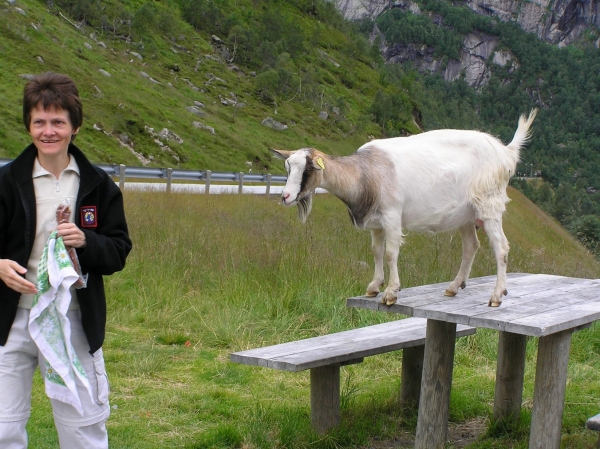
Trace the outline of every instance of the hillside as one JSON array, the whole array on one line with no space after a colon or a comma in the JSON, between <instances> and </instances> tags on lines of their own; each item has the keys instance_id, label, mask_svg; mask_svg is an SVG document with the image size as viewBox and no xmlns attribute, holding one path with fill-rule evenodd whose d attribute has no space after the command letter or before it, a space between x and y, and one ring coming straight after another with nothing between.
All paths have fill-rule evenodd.
<instances>
[{"instance_id":1,"label":"hillside","mask_svg":"<svg viewBox=\"0 0 600 449\"><path fill-rule=\"evenodd\" d=\"M600 277L600 264L593 254L588 251L557 221L544 212L522 193L510 187L507 192L511 201L508 205L503 222L503 227L511 246L510 260L526 260L525 266L515 266L509 261L510 271L534 272L537 270L546 273L577 277L584 277L595 278Z\"/></svg>"},{"instance_id":2,"label":"hillside","mask_svg":"<svg viewBox=\"0 0 600 449\"><path fill-rule=\"evenodd\" d=\"M77 14L76 5L93 7L96 3L43 2L38 0L11 0L0 7L0 101L4 107L0 112L0 158L15 157L29 140L20 118L20 101L27 76L44 71L64 72L72 76L78 84L84 102L85 122L77 142L94 162L220 170L247 170L250 162L254 171L264 171L272 167L268 147L293 149L312 145L335 154L349 154L372 134L379 135L380 128L369 119L368 111L375 94L384 87L370 57L365 39L344 30L345 24L333 7L307 14L290 2L278 5L262 2L255 8L243 2L237 4L236 14L246 15L237 30L245 31L254 22L275 33L268 25L278 16L296 27L298 42L282 42L283 37L289 40L290 28L283 29L270 39L277 48L270 51L270 65L257 66L265 61L249 59L250 52L242 52L241 38L229 36L230 44L204 30L200 32L181 17L181 8L153 2L103 2L102 17L94 19L91 8L79 21L64 10ZM419 132L413 123L411 100L403 94L409 113L401 127ZM272 128L261 124L269 117ZM236 63L243 59L245 67Z\"/></svg>"}]
</instances>

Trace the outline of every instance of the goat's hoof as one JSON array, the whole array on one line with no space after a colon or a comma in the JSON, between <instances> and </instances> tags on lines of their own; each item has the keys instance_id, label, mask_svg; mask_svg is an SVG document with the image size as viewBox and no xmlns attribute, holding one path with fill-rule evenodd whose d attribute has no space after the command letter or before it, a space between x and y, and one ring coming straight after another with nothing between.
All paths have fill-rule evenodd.
<instances>
[{"instance_id":1,"label":"goat's hoof","mask_svg":"<svg viewBox=\"0 0 600 449\"><path fill-rule=\"evenodd\" d=\"M383 301L386 304L384 305L390 306L396 303L397 299L398 298L388 298L387 300Z\"/></svg>"},{"instance_id":2,"label":"goat's hoof","mask_svg":"<svg viewBox=\"0 0 600 449\"><path fill-rule=\"evenodd\" d=\"M390 292L385 292L382 298L382 304L384 304L388 306L390 306L396 303L399 290L398 291Z\"/></svg>"},{"instance_id":3,"label":"goat's hoof","mask_svg":"<svg viewBox=\"0 0 600 449\"><path fill-rule=\"evenodd\" d=\"M446 289L444 295L448 297L452 297L456 296L457 292L451 291L453 290Z\"/></svg>"},{"instance_id":4,"label":"goat's hoof","mask_svg":"<svg viewBox=\"0 0 600 449\"><path fill-rule=\"evenodd\" d=\"M379 291L376 292L372 291L367 291L365 294L366 297L376 297L379 293Z\"/></svg>"},{"instance_id":5,"label":"goat's hoof","mask_svg":"<svg viewBox=\"0 0 600 449\"><path fill-rule=\"evenodd\" d=\"M498 299L493 299L493 298L489 300L488 305L490 307L498 307L501 305L502 301Z\"/></svg>"}]
</instances>

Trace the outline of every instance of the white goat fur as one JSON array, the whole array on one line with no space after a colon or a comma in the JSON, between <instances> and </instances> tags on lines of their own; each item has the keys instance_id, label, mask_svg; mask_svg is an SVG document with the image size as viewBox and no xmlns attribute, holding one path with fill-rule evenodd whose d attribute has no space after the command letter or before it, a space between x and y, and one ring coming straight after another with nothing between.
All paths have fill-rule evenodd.
<instances>
[{"instance_id":1,"label":"white goat fur","mask_svg":"<svg viewBox=\"0 0 600 449\"><path fill-rule=\"evenodd\" d=\"M403 230L422 232L440 232L460 229L463 243L462 262L458 273L445 292L447 296L455 296L460 288L465 288L479 243L476 233L476 224L483 225L495 254L497 265L497 279L495 288L489 302L490 307L500 305L502 295L506 295L506 270L509 245L502 228L502 216L508 199L506 189L510 177L515 173L520 151L530 137L530 128L538 110L532 110L528 117L522 114L512 141L507 146L491 135L477 131L459 130L437 130L407 137L374 140L362 146L352 155L345 157L333 157L311 148L304 148L293 152L273 150L276 156L286 159L287 181L282 194L284 205L298 205L299 217L304 222L310 213L312 205L312 194L317 187L322 187L346 203L352 220L357 227L371 231L375 265L374 276L366 291L366 296L376 296L384 281L383 261L385 240L385 253L389 271L389 281L381 302L390 305L395 303L400 286L397 264L399 249L403 242Z\"/></svg>"}]
</instances>

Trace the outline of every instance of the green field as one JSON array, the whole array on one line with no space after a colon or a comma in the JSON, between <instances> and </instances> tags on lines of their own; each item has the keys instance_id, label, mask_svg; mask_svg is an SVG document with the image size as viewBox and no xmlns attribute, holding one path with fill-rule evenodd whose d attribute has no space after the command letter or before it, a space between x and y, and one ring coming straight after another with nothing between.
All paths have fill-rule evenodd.
<instances>
[{"instance_id":1,"label":"green field","mask_svg":"<svg viewBox=\"0 0 600 449\"><path fill-rule=\"evenodd\" d=\"M342 368L342 426L323 437L310 430L309 372L291 373L229 363L230 352L344 330L399 318L392 315L345 307L345 298L363 293L373 273L369 233L352 228L343 204L331 195L318 195L308 224L299 224L295 209L282 207L276 197L225 195L146 194L125 192L126 209L134 247L124 271L107 279L109 316L105 354L111 385L112 415L108 423L111 449L190 448L369 448L382 441L413 436L417 417L401 417L397 408L401 362L400 352L366 358L364 363ZM479 421L485 430L468 448L526 448L531 412L536 339L528 342L523 411L516 429L495 429L491 423L496 361L497 332L480 329L476 335L458 340L450 413L451 426ZM509 189L510 202L505 218L505 230L511 245L509 271L546 273L589 278L600 277L600 264L556 223L515 190ZM563 448L593 447L598 436L584 428L586 419L600 411L599 349L600 325L575 333L572 344L563 426ZM460 264L460 236L456 234L429 236L409 234L400 256L401 283L405 287L452 280ZM30 447L38 449L58 447L51 415L40 378L36 376L33 415L29 425ZM484 234L480 231L482 246L475 261L472 277L495 274L495 261Z\"/></svg>"}]
</instances>

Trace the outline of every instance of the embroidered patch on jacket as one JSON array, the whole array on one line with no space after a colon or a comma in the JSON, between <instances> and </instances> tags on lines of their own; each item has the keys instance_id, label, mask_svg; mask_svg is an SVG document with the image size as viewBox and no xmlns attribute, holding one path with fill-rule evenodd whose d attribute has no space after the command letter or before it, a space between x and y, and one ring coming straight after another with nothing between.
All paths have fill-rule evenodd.
<instances>
[{"instance_id":1,"label":"embroidered patch on jacket","mask_svg":"<svg viewBox=\"0 0 600 449\"><path fill-rule=\"evenodd\" d=\"M81 226L87 228L93 228L97 227L98 223L97 211L96 206L85 206L81 208Z\"/></svg>"}]
</instances>

